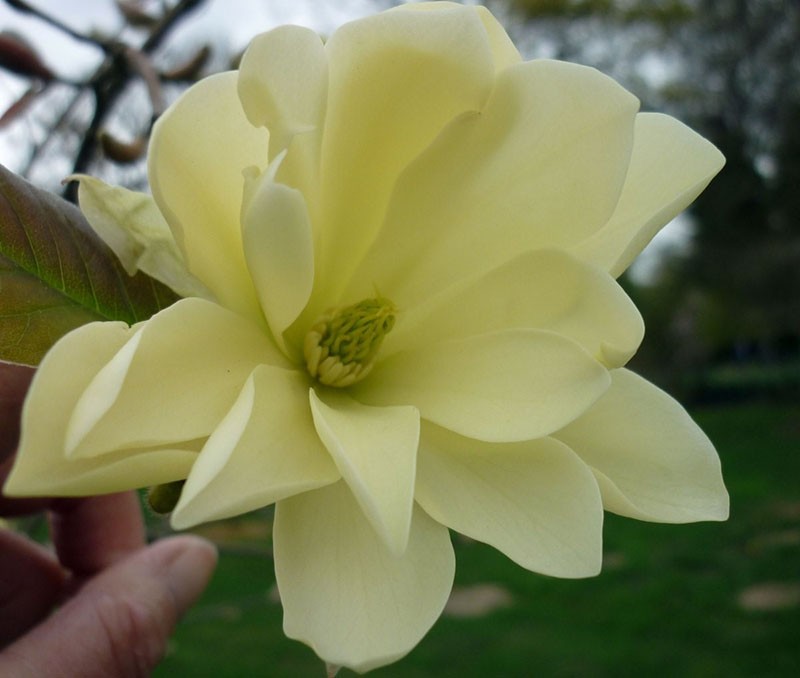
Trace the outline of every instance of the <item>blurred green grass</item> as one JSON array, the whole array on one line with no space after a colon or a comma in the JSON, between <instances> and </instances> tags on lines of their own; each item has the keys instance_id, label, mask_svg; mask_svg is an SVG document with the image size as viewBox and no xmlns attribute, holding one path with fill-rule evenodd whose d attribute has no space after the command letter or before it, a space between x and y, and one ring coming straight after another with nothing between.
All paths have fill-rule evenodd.
<instances>
[{"instance_id":1,"label":"blurred green grass","mask_svg":"<svg viewBox=\"0 0 800 678\"><path fill-rule=\"evenodd\" d=\"M443 617L404 661L369 674L377 678L553 676L776 677L800 676L800 599L800 534L800 407L787 405L751 404L704 410L693 413L719 449L733 504L729 522L678 526L641 523L608 515L604 529L606 564L599 578L567 582L526 572L487 546L457 540L457 586L491 582L509 591L513 604L478 618ZM268 592L274 582L267 538L230 527L217 575L203 600L183 621L155 678L211 676L215 678L325 676L324 667L309 649L282 636L280 606ZM748 590L760 605L742 606L739 597ZM775 595L758 598L758 586ZM355 675L343 669L339 676Z\"/></svg>"}]
</instances>

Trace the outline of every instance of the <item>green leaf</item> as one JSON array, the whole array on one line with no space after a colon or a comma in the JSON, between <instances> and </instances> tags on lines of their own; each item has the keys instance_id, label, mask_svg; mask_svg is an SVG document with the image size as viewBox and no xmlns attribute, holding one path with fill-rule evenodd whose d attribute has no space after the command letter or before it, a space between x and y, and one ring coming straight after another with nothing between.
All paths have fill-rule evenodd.
<instances>
[{"instance_id":1,"label":"green leaf","mask_svg":"<svg viewBox=\"0 0 800 678\"><path fill-rule=\"evenodd\" d=\"M142 273L130 277L110 250L91 229L78 208L62 199L27 182L0 166L0 360L36 366L48 349L63 335L82 324L99 320L119 320L132 324L146 319L179 299L172 290Z\"/></svg>"}]
</instances>

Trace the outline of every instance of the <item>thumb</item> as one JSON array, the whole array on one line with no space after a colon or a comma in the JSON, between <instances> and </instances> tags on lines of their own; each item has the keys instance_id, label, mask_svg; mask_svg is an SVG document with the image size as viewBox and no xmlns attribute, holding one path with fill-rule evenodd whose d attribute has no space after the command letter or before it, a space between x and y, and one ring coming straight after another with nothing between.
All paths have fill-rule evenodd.
<instances>
[{"instance_id":1,"label":"thumb","mask_svg":"<svg viewBox=\"0 0 800 678\"><path fill-rule=\"evenodd\" d=\"M191 536L180 536L160 541L131 555L87 582L77 594L40 625L11 645L0 656L0 675L13 675L21 678L75 676L86 678L147 676L164 655L169 637L179 618L201 594L208 582L216 563L216 550L210 542Z\"/></svg>"}]
</instances>

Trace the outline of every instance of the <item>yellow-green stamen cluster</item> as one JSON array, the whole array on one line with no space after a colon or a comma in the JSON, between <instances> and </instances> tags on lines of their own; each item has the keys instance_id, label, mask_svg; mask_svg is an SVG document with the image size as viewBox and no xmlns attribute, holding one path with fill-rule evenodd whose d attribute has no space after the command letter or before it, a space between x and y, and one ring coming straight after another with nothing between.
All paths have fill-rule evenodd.
<instances>
[{"instance_id":1,"label":"yellow-green stamen cluster","mask_svg":"<svg viewBox=\"0 0 800 678\"><path fill-rule=\"evenodd\" d=\"M321 383L329 386L344 387L360 381L370 372L384 338L394 326L397 308L387 299L378 297L364 300L356 304L328 312L321 316L306 335L304 343L304 354L309 373Z\"/></svg>"}]
</instances>

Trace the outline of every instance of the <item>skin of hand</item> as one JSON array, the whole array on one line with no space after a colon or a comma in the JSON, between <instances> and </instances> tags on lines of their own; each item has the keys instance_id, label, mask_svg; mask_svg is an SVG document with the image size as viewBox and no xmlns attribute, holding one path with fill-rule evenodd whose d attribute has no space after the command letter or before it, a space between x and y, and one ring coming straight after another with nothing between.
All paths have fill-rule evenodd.
<instances>
[{"instance_id":1,"label":"skin of hand","mask_svg":"<svg viewBox=\"0 0 800 678\"><path fill-rule=\"evenodd\" d=\"M217 551L211 543L194 536L175 536L147 546L140 507L134 492L79 499L11 499L0 496L0 516L17 516L47 510L55 553L11 531L0 528L0 676L20 678L52 678L81 676L85 678L146 677L163 657L174 625L205 589L216 565ZM18 439L21 405L34 370L0 363L0 485L9 471Z\"/></svg>"}]
</instances>

